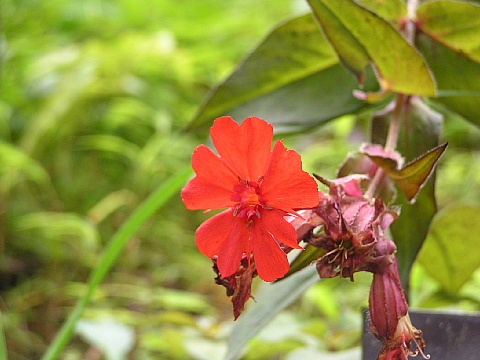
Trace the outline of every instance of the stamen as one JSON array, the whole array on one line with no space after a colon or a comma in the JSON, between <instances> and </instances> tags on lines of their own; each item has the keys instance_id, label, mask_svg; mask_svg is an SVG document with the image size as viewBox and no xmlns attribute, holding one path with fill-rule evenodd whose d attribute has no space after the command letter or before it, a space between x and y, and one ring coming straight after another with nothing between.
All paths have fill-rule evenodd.
<instances>
[{"instance_id":1,"label":"stamen","mask_svg":"<svg viewBox=\"0 0 480 360\"><path fill-rule=\"evenodd\" d=\"M425 354L423 350L424 350L425 346L425 342L423 338L423 332L420 330L414 328L413 332L414 336L413 341L415 342L416 348L415 355L411 356L415 356L420 353L424 359L430 359L430 355L429 354Z\"/></svg>"},{"instance_id":2,"label":"stamen","mask_svg":"<svg viewBox=\"0 0 480 360\"><path fill-rule=\"evenodd\" d=\"M234 216L237 216L239 212L240 209L240 205L236 205L234 208L233 213Z\"/></svg>"}]
</instances>

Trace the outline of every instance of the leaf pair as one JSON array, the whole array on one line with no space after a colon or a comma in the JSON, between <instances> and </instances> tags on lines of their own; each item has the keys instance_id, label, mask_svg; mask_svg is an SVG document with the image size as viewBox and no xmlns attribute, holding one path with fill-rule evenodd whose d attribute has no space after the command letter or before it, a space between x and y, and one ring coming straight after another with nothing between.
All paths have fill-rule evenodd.
<instances>
[{"instance_id":1,"label":"leaf pair","mask_svg":"<svg viewBox=\"0 0 480 360\"><path fill-rule=\"evenodd\" d=\"M418 8L415 23L419 31L415 43L418 50L402 37L400 32L408 20L406 7L403 1L349 0L338 2L323 0L308 0L316 20L309 14L298 17L274 29L265 39L211 95L190 125L189 129L206 131L216 117L228 115L238 118L246 118L252 114L267 119L275 125L278 131L296 131L316 126L340 116L376 107L376 103L392 92L431 97L472 122L480 125L480 73L479 32L480 6L476 4L445 0L427 2ZM351 76L351 71L364 87L363 101L352 95L359 85ZM378 96L374 92L379 90L376 79L384 90ZM368 74L371 64L377 74Z\"/></svg>"}]
</instances>

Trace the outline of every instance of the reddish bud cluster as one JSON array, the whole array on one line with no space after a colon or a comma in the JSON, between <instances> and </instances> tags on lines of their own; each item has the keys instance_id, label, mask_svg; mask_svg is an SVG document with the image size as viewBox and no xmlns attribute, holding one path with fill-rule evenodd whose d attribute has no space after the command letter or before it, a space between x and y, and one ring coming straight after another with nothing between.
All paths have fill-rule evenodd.
<instances>
[{"instance_id":1,"label":"reddish bud cluster","mask_svg":"<svg viewBox=\"0 0 480 360\"><path fill-rule=\"evenodd\" d=\"M247 118L241 126L228 116L216 120L210 132L220 156L201 144L194 152L192 164L197 174L182 191L182 198L189 209L227 209L208 220L196 230L197 247L213 261L217 284L224 286L233 303L235 320L241 314L247 301L251 298L251 283L257 275L265 281L272 281L284 277L290 267L286 255L292 249L303 249L298 243L302 240L325 251L324 255L315 261L318 272L323 279L338 276L353 279L356 271L368 271L374 274L370 297L370 313L373 333L382 341L383 347L377 360L406 360L409 356L424 355L424 344L421 331L414 328L409 320L408 307L398 273L395 244L386 235L388 228L398 216L398 212L388 208L382 199L364 195L360 183L369 176L356 174L330 181L318 176L318 180L329 187L328 194L320 193L313 178L303 170L299 154L277 141L272 151L273 127L260 118ZM372 157L382 157L390 164L391 160L397 161L398 153L387 153L379 145L363 149ZM366 174L374 173L377 166L369 160ZM411 351L412 342L416 344L416 351Z\"/></svg>"},{"instance_id":2,"label":"reddish bud cluster","mask_svg":"<svg viewBox=\"0 0 480 360\"><path fill-rule=\"evenodd\" d=\"M324 249L328 252L317 261L317 269L321 278L330 278L335 276L348 277L353 280L353 274L358 271L369 271L375 273L384 273L393 261L396 248L395 244L385 236L385 232L398 215L395 211L387 209L383 201L379 198L372 200L364 198L360 186L361 176L349 176L344 178L328 181L320 177L318 179L329 186L329 194L322 197L319 206L313 210L323 221L323 232L308 241L313 245Z\"/></svg>"}]
</instances>

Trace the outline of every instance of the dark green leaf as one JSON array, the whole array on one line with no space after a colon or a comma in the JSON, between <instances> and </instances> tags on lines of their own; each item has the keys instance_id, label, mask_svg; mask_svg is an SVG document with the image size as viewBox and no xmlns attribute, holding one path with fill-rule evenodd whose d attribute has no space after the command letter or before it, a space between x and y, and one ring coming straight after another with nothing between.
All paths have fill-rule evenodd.
<instances>
[{"instance_id":1,"label":"dark green leaf","mask_svg":"<svg viewBox=\"0 0 480 360\"><path fill-rule=\"evenodd\" d=\"M312 9L333 46L344 63L358 75L358 71L362 71L369 59L378 70L379 80L384 90L408 94L414 94L432 97L435 93L435 83L426 64L421 56L402 36L391 24L373 12L351 0L339 1L315 0L309 0Z\"/></svg>"},{"instance_id":2,"label":"dark green leaf","mask_svg":"<svg viewBox=\"0 0 480 360\"><path fill-rule=\"evenodd\" d=\"M208 127L216 117L228 114L231 109L277 90L290 83L306 78L323 70L330 68L338 63L338 59L325 38L311 15L304 15L288 22L273 30L266 38L239 66L218 88L213 91L208 100L190 125L190 128Z\"/></svg>"},{"instance_id":3,"label":"dark green leaf","mask_svg":"<svg viewBox=\"0 0 480 360\"><path fill-rule=\"evenodd\" d=\"M434 190L435 184L435 172L426 183L422 190L418 195L414 204L410 204L408 200L403 193L399 192L397 203L402 206L400 216L391 226L391 231L398 250L397 255L402 281L407 286L411 267L420 249L427 234L430 223L437 210ZM415 159L438 145L441 132L442 122L442 116L432 110L418 98L413 98L407 107L402 123L398 144L398 151L409 161ZM379 135L376 131L385 127L385 122L389 120L384 117L376 117L372 126L374 132L373 137L378 139Z\"/></svg>"},{"instance_id":4,"label":"dark green leaf","mask_svg":"<svg viewBox=\"0 0 480 360\"><path fill-rule=\"evenodd\" d=\"M418 28L433 39L443 44L452 49L456 52L477 62L480 62L480 6L470 3L446 0L427 2L418 8L416 23Z\"/></svg>"},{"instance_id":5,"label":"dark green leaf","mask_svg":"<svg viewBox=\"0 0 480 360\"><path fill-rule=\"evenodd\" d=\"M344 65L354 73L361 83L363 83L362 74L367 65L371 60L369 55L364 47L335 14L321 1L310 1L314 14L319 21L324 32Z\"/></svg>"},{"instance_id":6,"label":"dark green leaf","mask_svg":"<svg viewBox=\"0 0 480 360\"><path fill-rule=\"evenodd\" d=\"M444 290L451 293L456 293L470 277L473 272L480 266L480 251L478 245L478 241L480 238L480 208L467 205L461 205L457 204L444 209L437 214L433 220L431 226L427 239L422 250L419 255L418 259L426 271L441 284Z\"/></svg>"},{"instance_id":7,"label":"dark green leaf","mask_svg":"<svg viewBox=\"0 0 480 360\"><path fill-rule=\"evenodd\" d=\"M420 34L417 39L418 46L428 62L437 82L438 92L438 97L431 100L441 103L473 123L480 126L480 64L470 59L464 55L449 48L435 41L424 34Z\"/></svg>"},{"instance_id":8,"label":"dark green leaf","mask_svg":"<svg viewBox=\"0 0 480 360\"><path fill-rule=\"evenodd\" d=\"M244 346L280 312L295 301L300 295L312 285L320 280L317 272L314 267L309 267L301 271L278 283L265 283L255 296L256 302L250 305L246 311L241 315L232 328L228 344L228 351L225 360L235 360L241 357Z\"/></svg>"},{"instance_id":9,"label":"dark green leaf","mask_svg":"<svg viewBox=\"0 0 480 360\"><path fill-rule=\"evenodd\" d=\"M322 123L346 114L353 113L372 105L353 97L353 91L359 86L354 78L340 63L329 68L303 79L289 84L273 92L232 109L227 114L240 121L252 115L264 118L275 126L276 133L298 131L316 126Z\"/></svg>"},{"instance_id":10,"label":"dark green leaf","mask_svg":"<svg viewBox=\"0 0 480 360\"><path fill-rule=\"evenodd\" d=\"M328 120L373 106L353 96L353 91L358 89L358 84L354 77L340 64L338 58L311 15L309 14L294 19L275 29L238 67L230 76L211 93L210 97L186 130L207 131L216 117L228 115L240 121L249 116L257 116L265 119L276 126L276 133L288 131L293 132L316 126ZM367 72L365 87L369 91L375 91L379 88L372 71Z\"/></svg>"}]
</instances>

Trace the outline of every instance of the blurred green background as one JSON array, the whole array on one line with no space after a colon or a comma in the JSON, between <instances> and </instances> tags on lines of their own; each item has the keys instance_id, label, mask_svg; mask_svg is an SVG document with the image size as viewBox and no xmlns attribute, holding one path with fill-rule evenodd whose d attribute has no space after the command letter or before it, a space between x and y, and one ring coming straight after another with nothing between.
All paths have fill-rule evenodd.
<instances>
[{"instance_id":1,"label":"blurred green background","mask_svg":"<svg viewBox=\"0 0 480 360\"><path fill-rule=\"evenodd\" d=\"M277 23L308 10L301 0L110 0L3 0L1 5L0 84L0 303L10 360L39 359L77 300L85 294L88 275L98 262L104 246L132 212L159 184L190 164L191 153L197 144L208 141L204 134L183 133L182 129L188 124L212 87L232 71L236 65ZM224 289L214 284L210 261L195 249L194 229L210 215L187 211L177 195L137 233L85 312L83 325L62 355L61 359L177 359L222 359L233 317L230 301L225 295ZM306 348L324 352L350 349L349 359L358 358L361 329L360 309L367 304L370 276L359 273L354 284L345 279L334 279L317 284L253 341L244 359L298 359ZM440 164L437 186L440 208L458 202L480 206L480 131L459 118L447 122L444 136L452 145ZM303 153L305 169L331 179L347 154L368 138L363 117L347 117L307 133L286 136L286 145ZM480 310L480 294L473 290L480 285L478 270L457 296L444 295L418 264L413 270L412 305ZM106 332L118 334L113 343L134 339L125 356L110 354L91 339L97 321L104 321Z\"/></svg>"}]
</instances>

